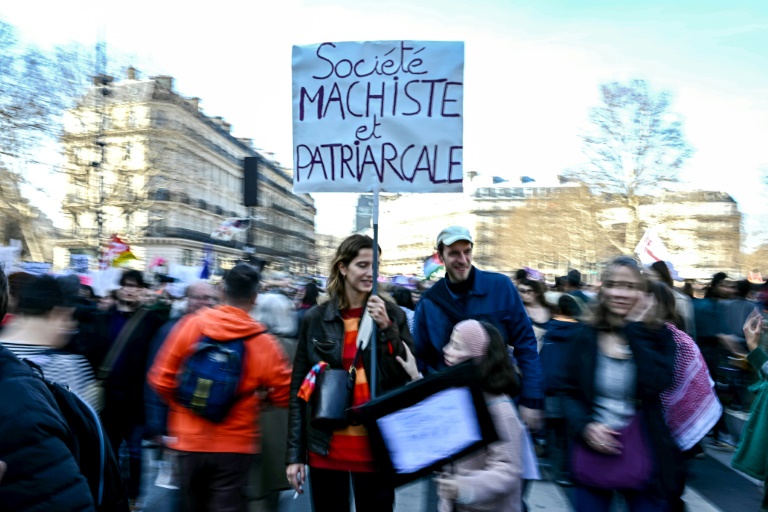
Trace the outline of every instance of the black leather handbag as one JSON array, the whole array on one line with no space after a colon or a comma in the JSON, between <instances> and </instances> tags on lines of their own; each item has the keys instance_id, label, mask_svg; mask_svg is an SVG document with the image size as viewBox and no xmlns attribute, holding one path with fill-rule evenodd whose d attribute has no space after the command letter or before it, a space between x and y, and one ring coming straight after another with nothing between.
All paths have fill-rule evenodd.
<instances>
[{"instance_id":1,"label":"black leather handbag","mask_svg":"<svg viewBox=\"0 0 768 512\"><path fill-rule=\"evenodd\" d=\"M327 369L317 377L316 387L312 395L313 401L311 424L314 428L325 431L331 431L346 427L349 423L347 410L351 407L356 375L356 365L358 357L361 352L359 348L350 370L336 369Z\"/></svg>"}]
</instances>

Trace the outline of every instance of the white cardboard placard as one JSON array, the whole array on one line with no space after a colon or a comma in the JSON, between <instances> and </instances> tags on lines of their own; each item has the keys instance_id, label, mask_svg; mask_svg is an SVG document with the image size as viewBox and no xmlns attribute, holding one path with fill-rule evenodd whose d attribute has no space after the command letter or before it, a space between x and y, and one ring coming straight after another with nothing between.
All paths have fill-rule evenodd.
<instances>
[{"instance_id":1,"label":"white cardboard placard","mask_svg":"<svg viewBox=\"0 0 768 512\"><path fill-rule=\"evenodd\" d=\"M464 42L401 41L325 43L293 47L293 135L294 191L298 193L315 192L462 192L463 160L463 84Z\"/></svg>"}]
</instances>

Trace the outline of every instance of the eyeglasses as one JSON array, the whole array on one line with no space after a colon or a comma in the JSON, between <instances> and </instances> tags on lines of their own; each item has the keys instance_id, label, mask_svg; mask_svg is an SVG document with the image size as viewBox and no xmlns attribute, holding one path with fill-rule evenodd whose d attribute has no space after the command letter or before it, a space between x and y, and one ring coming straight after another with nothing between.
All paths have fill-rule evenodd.
<instances>
[{"instance_id":1,"label":"eyeglasses","mask_svg":"<svg viewBox=\"0 0 768 512\"><path fill-rule=\"evenodd\" d=\"M644 288L642 283L631 282L609 281L605 281L603 284L603 288L615 289L640 290Z\"/></svg>"},{"instance_id":2,"label":"eyeglasses","mask_svg":"<svg viewBox=\"0 0 768 512\"><path fill-rule=\"evenodd\" d=\"M531 289L519 289L519 293L522 294L532 294L535 292Z\"/></svg>"}]
</instances>

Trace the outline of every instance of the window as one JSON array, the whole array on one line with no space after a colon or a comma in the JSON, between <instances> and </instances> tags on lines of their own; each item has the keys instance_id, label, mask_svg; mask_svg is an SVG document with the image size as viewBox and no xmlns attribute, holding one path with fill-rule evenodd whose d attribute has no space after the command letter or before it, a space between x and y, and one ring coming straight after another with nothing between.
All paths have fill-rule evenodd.
<instances>
[{"instance_id":1,"label":"window","mask_svg":"<svg viewBox=\"0 0 768 512\"><path fill-rule=\"evenodd\" d=\"M127 126L130 128L134 128L136 124L136 118L135 113L133 109L132 109L128 111L127 120Z\"/></svg>"},{"instance_id":2,"label":"window","mask_svg":"<svg viewBox=\"0 0 768 512\"><path fill-rule=\"evenodd\" d=\"M164 127L167 123L167 119L165 113L162 111L157 111L155 114L154 118L154 122L155 126L160 127Z\"/></svg>"},{"instance_id":3,"label":"window","mask_svg":"<svg viewBox=\"0 0 768 512\"><path fill-rule=\"evenodd\" d=\"M182 265L187 266L193 266L194 264L194 254L192 250L190 249L183 249L182 254Z\"/></svg>"},{"instance_id":4,"label":"window","mask_svg":"<svg viewBox=\"0 0 768 512\"><path fill-rule=\"evenodd\" d=\"M126 161L130 161L132 157L131 154L132 149L132 145L130 142L125 145L124 150L124 156L123 160Z\"/></svg>"}]
</instances>

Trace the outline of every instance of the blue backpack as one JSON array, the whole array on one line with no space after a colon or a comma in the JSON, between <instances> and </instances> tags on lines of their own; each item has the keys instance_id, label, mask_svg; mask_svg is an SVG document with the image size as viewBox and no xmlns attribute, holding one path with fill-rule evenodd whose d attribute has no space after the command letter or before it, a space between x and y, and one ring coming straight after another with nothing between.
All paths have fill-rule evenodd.
<instances>
[{"instance_id":1,"label":"blue backpack","mask_svg":"<svg viewBox=\"0 0 768 512\"><path fill-rule=\"evenodd\" d=\"M176 393L176 399L181 405L196 414L215 423L223 421L239 398L237 391L241 380L245 355L245 340L258 336L261 332L250 336L222 342L203 336L198 343L194 352L184 363Z\"/></svg>"}]
</instances>

